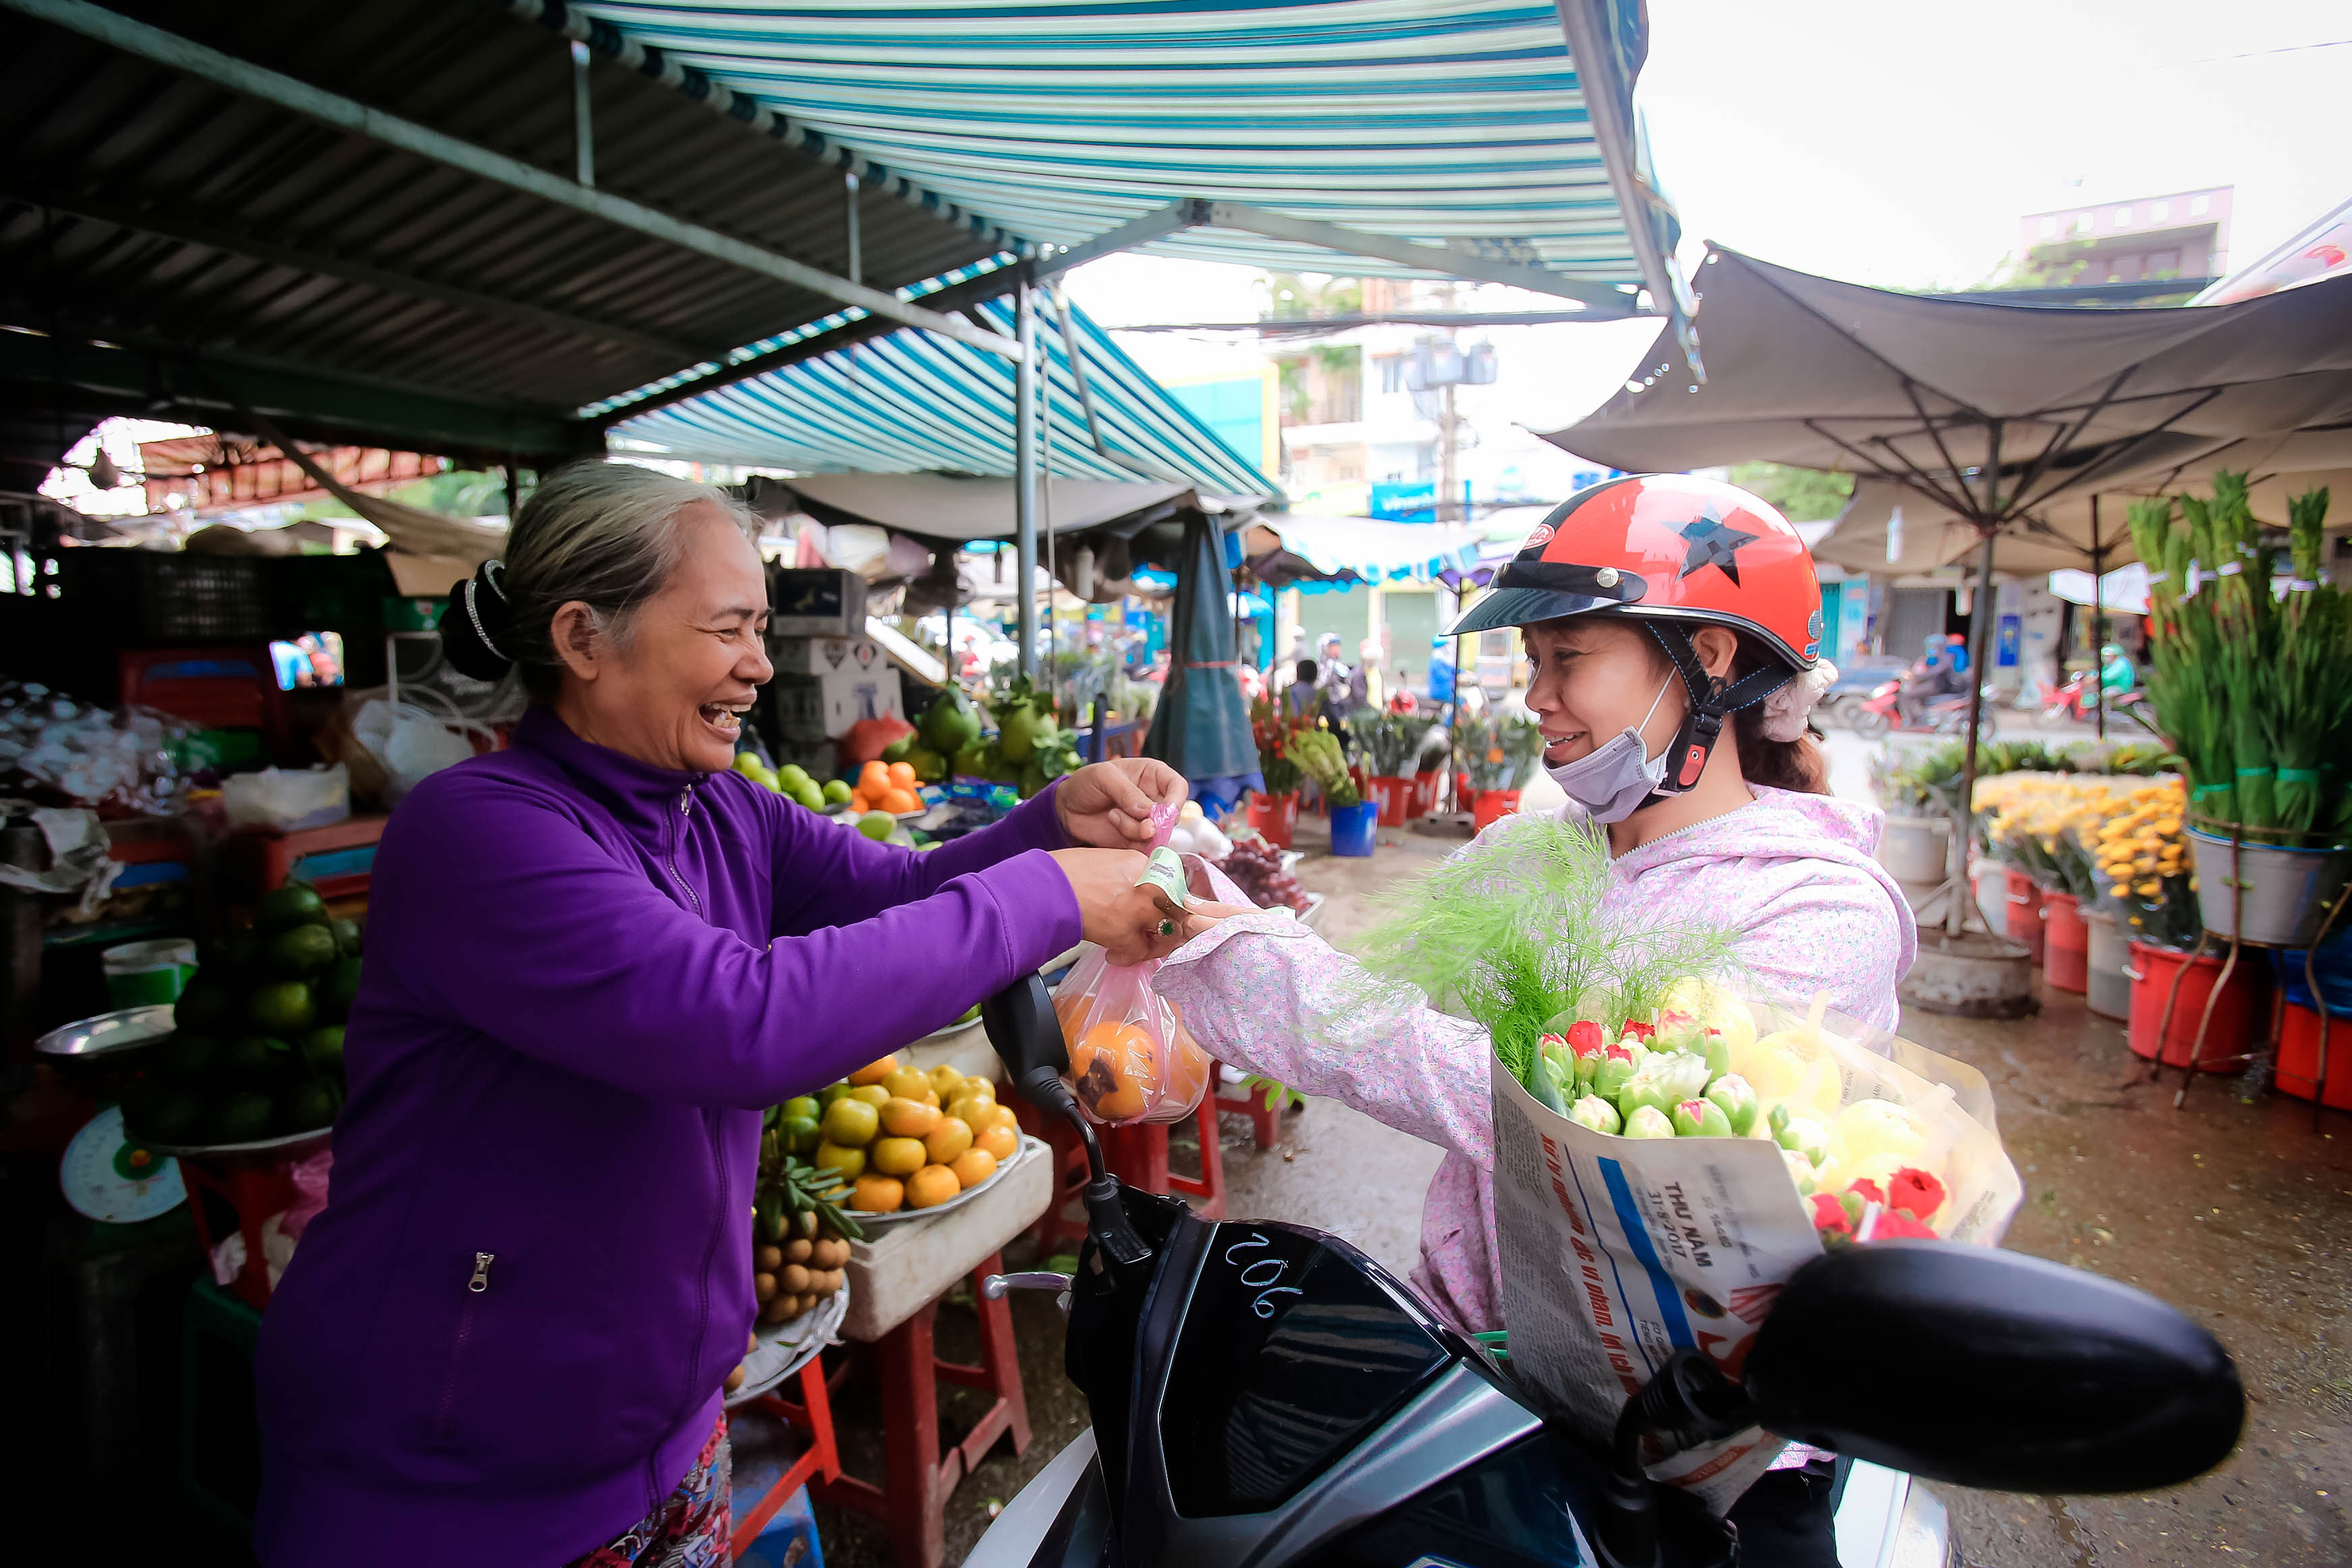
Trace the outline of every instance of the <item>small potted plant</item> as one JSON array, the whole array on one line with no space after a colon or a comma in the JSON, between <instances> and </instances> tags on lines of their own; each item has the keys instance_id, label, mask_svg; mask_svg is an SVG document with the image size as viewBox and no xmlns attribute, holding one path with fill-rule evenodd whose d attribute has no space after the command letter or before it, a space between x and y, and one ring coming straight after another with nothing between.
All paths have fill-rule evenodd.
<instances>
[{"instance_id":1,"label":"small potted plant","mask_svg":"<svg viewBox=\"0 0 2352 1568\"><path fill-rule=\"evenodd\" d=\"M1250 794L1246 809L1247 825L1277 848L1291 848L1297 821L1301 769L1286 753L1286 742L1292 731L1278 718L1272 702L1263 698L1252 706L1252 723L1265 790Z\"/></svg>"},{"instance_id":2,"label":"small potted plant","mask_svg":"<svg viewBox=\"0 0 2352 1568\"><path fill-rule=\"evenodd\" d=\"M1293 733L1286 743L1286 754L1317 784L1325 797L1330 819L1332 853L1336 856L1370 857L1375 847L1378 805L1362 799L1338 735L1324 728Z\"/></svg>"}]
</instances>

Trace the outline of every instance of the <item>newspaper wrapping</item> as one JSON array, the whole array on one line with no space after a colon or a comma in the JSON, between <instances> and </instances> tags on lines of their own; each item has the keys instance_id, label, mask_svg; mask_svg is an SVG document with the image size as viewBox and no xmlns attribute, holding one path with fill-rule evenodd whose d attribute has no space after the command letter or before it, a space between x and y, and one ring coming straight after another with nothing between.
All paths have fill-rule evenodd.
<instances>
[{"instance_id":1,"label":"newspaper wrapping","mask_svg":"<svg viewBox=\"0 0 2352 1568\"><path fill-rule=\"evenodd\" d=\"M1606 1442L1622 1405L1676 1349L1700 1350L1734 1379L1785 1280L1823 1248L1779 1147L1762 1137L1632 1139L1596 1132L1543 1107L1497 1059L1492 1062L1496 1227L1510 1363L1517 1375L1594 1442ZM1833 1015L1817 1028L1769 1005L1749 1004L1759 1032L1802 1027L1833 1068L1837 1108L1870 1099L1894 1100L1918 1112L1929 1133L1924 1157L1939 1168L1950 1195L1931 1224L1942 1238L1995 1246L2021 1197L2017 1173L1999 1144L1989 1086L1974 1068ZM1756 1428L1650 1464L1653 1479L1685 1488L1719 1515L1771 1464L1783 1440Z\"/></svg>"}]
</instances>

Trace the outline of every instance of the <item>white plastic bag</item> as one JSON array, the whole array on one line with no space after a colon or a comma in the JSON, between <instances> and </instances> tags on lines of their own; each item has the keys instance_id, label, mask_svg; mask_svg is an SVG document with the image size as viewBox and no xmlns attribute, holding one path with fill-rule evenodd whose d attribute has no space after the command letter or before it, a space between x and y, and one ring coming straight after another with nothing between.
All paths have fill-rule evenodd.
<instances>
[{"instance_id":1,"label":"white plastic bag","mask_svg":"<svg viewBox=\"0 0 2352 1568\"><path fill-rule=\"evenodd\" d=\"M476 754L472 742L448 721L426 710L403 702L371 700L362 703L352 721L352 732L377 761L387 775L384 795L386 805L395 805L419 780Z\"/></svg>"},{"instance_id":2,"label":"white plastic bag","mask_svg":"<svg viewBox=\"0 0 2352 1568\"><path fill-rule=\"evenodd\" d=\"M342 763L307 770L264 769L260 772L230 774L223 782L223 803L228 820L235 826L267 827L286 831L320 826L345 820L352 815L348 770Z\"/></svg>"}]
</instances>

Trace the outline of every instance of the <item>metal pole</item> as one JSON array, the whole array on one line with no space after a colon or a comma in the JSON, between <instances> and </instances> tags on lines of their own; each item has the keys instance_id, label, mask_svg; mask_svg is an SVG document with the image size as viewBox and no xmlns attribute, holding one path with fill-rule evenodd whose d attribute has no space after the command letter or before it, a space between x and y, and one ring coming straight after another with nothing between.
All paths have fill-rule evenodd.
<instances>
[{"instance_id":1,"label":"metal pole","mask_svg":"<svg viewBox=\"0 0 2352 1568\"><path fill-rule=\"evenodd\" d=\"M1016 288L1017 335L1020 354L1016 374L1015 531L1017 583L1016 595L1020 674L1034 679L1036 667L1034 577L1037 562L1036 528L1038 508L1037 390L1038 342L1034 290L1025 280Z\"/></svg>"},{"instance_id":2,"label":"metal pole","mask_svg":"<svg viewBox=\"0 0 2352 1568\"><path fill-rule=\"evenodd\" d=\"M1996 420L1989 424L1987 457L1983 471L1983 499L1978 525L1981 535L1979 578L1972 619L1970 685L1963 774L1951 835L1952 896L1947 900L1946 931L1955 940L1962 933L1967 912L1974 901L1967 884L1967 855L1972 820L1973 787L1977 771L1986 655L1990 649L1994 605L1993 573L2001 424Z\"/></svg>"},{"instance_id":3,"label":"metal pole","mask_svg":"<svg viewBox=\"0 0 2352 1568\"><path fill-rule=\"evenodd\" d=\"M573 65L573 102L575 142L575 183L587 189L595 185L590 80L590 55L585 44L575 40L570 45Z\"/></svg>"},{"instance_id":4,"label":"metal pole","mask_svg":"<svg viewBox=\"0 0 2352 1568\"><path fill-rule=\"evenodd\" d=\"M2098 739L2105 741L2106 715L2104 696L2103 648L2105 642L2103 606L2103 579L2105 556L2100 530L2099 496L2095 493L2090 498L2091 552L2093 563L2094 595L2092 605L2092 625L2094 653L2092 678L2096 705L2096 731Z\"/></svg>"}]
</instances>

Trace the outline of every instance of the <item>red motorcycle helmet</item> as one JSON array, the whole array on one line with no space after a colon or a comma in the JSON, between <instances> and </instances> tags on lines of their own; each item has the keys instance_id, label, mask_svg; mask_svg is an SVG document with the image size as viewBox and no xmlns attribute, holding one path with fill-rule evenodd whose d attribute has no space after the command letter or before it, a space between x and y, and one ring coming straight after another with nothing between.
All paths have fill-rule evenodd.
<instances>
[{"instance_id":1,"label":"red motorcycle helmet","mask_svg":"<svg viewBox=\"0 0 2352 1568\"><path fill-rule=\"evenodd\" d=\"M1532 531L1521 552L1496 574L1491 591L1456 622L1449 636L1519 626L1570 616L1612 614L1646 624L1681 675L1691 701L1669 753L1679 757L1660 789L1676 795L1695 785L1728 714L1761 700L1819 661L1823 623L1818 579L1810 552L1791 524L1771 505L1728 483L1685 475L1628 475L1583 489L1560 505ZM1779 659L1732 682L1706 673L1689 641L1692 626L1713 624L1745 632Z\"/></svg>"}]
</instances>

